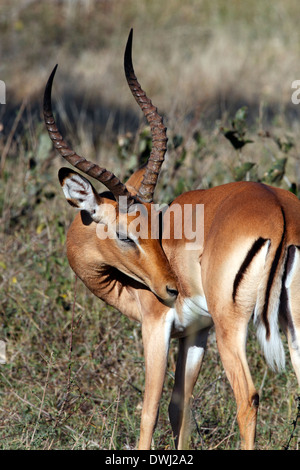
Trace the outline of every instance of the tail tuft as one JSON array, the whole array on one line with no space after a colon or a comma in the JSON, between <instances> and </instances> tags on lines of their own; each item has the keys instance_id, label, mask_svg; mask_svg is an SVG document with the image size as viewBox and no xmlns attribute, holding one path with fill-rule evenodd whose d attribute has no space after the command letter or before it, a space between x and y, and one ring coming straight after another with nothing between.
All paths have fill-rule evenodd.
<instances>
[{"instance_id":1,"label":"tail tuft","mask_svg":"<svg viewBox=\"0 0 300 470\"><path fill-rule=\"evenodd\" d=\"M273 321L270 322L270 334L268 339L265 325L261 321L255 322L257 325L257 337L264 354L267 363L270 368L274 371L281 372L285 367L285 354L284 349L280 335L278 324L278 313L272 316Z\"/></svg>"},{"instance_id":2,"label":"tail tuft","mask_svg":"<svg viewBox=\"0 0 300 470\"><path fill-rule=\"evenodd\" d=\"M263 276L259 287L254 314L254 323L257 328L257 337L266 359L267 363L272 370L281 372L285 367L285 353L280 334L278 321L282 283L286 255L285 257L282 253L282 248L284 233L283 234L281 242L274 255L270 249L267 258Z\"/></svg>"}]
</instances>

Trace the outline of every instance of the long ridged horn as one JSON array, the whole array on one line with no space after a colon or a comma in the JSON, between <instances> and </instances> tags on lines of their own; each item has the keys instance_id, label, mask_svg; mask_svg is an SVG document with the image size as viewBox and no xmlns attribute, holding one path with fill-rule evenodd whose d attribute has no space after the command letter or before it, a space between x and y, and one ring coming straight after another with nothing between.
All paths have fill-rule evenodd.
<instances>
[{"instance_id":1,"label":"long ridged horn","mask_svg":"<svg viewBox=\"0 0 300 470\"><path fill-rule=\"evenodd\" d=\"M155 188L167 148L167 144L166 127L164 126L162 117L158 114L157 109L142 89L136 77L132 63L132 41L133 31L131 28L126 47L124 57L124 68L127 81L133 95L143 112L151 129L152 139L152 150L148 160L144 177L137 195L140 200L144 202L152 202Z\"/></svg>"},{"instance_id":2,"label":"long ridged horn","mask_svg":"<svg viewBox=\"0 0 300 470\"><path fill-rule=\"evenodd\" d=\"M45 123L50 137L55 147L61 155L63 157L72 165L81 171L104 184L113 194L117 201L120 196L127 196L127 205L129 206L136 201L135 200L128 191L125 185L111 172L95 164L76 154L73 150L69 148L67 144L64 140L58 129L53 115L51 99L52 85L57 66L56 64L47 82L44 94L43 110Z\"/></svg>"}]
</instances>

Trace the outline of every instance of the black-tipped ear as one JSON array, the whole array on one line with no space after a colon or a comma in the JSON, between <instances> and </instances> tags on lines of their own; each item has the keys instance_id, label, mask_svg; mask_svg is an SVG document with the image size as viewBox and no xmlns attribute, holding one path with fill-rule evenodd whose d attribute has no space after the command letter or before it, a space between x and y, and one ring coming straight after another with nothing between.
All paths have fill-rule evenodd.
<instances>
[{"instance_id":1,"label":"black-tipped ear","mask_svg":"<svg viewBox=\"0 0 300 470\"><path fill-rule=\"evenodd\" d=\"M60 168L58 172L58 177L61 185L63 186L64 182L64 180L68 177L72 176L70 175L78 174L78 173L74 171L69 168L65 167L61 168Z\"/></svg>"},{"instance_id":2,"label":"black-tipped ear","mask_svg":"<svg viewBox=\"0 0 300 470\"><path fill-rule=\"evenodd\" d=\"M100 202L100 198L92 185L89 180L84 177L78 173L68 168L64 167L59 170L58 174L59 180L63 190L65 196L70 205L77 208L87 211L93 219L95 221L99 221L99 217L98 210Z\"/></svg>"}]
</instances>

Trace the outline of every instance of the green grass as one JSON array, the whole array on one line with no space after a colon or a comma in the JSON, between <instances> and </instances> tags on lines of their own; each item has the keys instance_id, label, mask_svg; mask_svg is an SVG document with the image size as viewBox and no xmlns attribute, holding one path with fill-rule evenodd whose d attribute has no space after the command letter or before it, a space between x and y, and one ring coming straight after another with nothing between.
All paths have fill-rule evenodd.
<instances>
[{"instance_id":1,"label":"green grass","mask_svg":"<svg viewBox=\"0 0 300 470\"><path fill-rule=\"evenodd\" d=\"M0 71L7 84L7 106L0 114L4 129L0 136L1 175L0 182L0 338L7 343L7 363L0 365L0 449L131 449L137 446L144 385L144 363L140 327L94 297L75 277L68 265L65 249L66 232L75 212L67 205L58 183L56 170L65 164L53 151L39 112L43 86L54 63L60 63L54 90L54 101L65 127L66 136L78 151L125 178L140 164L149 149L149 129L137 125L139 115L125 83L122 68L122 55L129 28L135 27L134 58L140 81L165 115L169 131L169 151L156 193L157 202L168 202L185 190L208 187L240 179L260 180L292 190L299 195L299 122L290 118L290 82L297 78L296 58L299 52L298 29L295 25L297 2L274 2L270 13L267 1L249 3L217 1L185 2L173 0L166 2L90 2L91 11L81 3L72 11L64 1L58 16L59 3L33 2L26 8L22 2L10 2L1 17L3 54ZM223 370L212 331L202 371L194 392L191 449L235 449L239 447L235 401ZM297 412L297 383L289 362L284 373L277 375L267 369L251 327L249 334L248 355L253 378L261 397L258 422L257 445L259 449L282 449L288 442ZM169 449L173 444L167 410L174 377L176 342L172 341L168 368L154 442L154 448ZM242 139L254 141L236 151L224 134L234 126ZM290 449L299 449L299 424L290 444ZM225 93L226 99L217 113L210 108ZM249 116L241 108L248 104Z\"/></svg>"}]
</instances>

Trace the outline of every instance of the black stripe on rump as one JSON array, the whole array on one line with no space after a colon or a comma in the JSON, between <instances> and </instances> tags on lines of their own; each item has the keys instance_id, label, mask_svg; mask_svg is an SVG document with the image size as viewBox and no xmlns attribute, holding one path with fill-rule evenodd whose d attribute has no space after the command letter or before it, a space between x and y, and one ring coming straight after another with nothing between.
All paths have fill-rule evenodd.
<instances>
[{"instance_id":1,"label":"black stripe on rump","mask_svg":"<svg viewBox=\"0 0 300 470\"><path fill-rule=\"evenodd\" d=\"M268 340L270 337L270 328L268 318L268 311L270 295L271 290L277 269L282 252L285 237L286 227L286 221L284 212L282 208L281 209L283 220L283 231L282 235L281 240L276 251L274 259L271 268L269 276L266 290L265 301L264 307L262 313L262 319L266 329L266 339Z\"/></svg>"},{"instance_id":2,"label":"black stripe on rump","mask_svg":"<svg viewBox=\"0 0 300 470\"><path fill-rule=\"evenodd\" d=\"M247 254L235 278L233 286L233 291L232 295L233 301L234 303L236 298L238 288L244 276L244 275L250 264L256 255L260 250L262 247L268 240L261 237L255 241L250 249Z\"/></svg>"}]
</instances>

